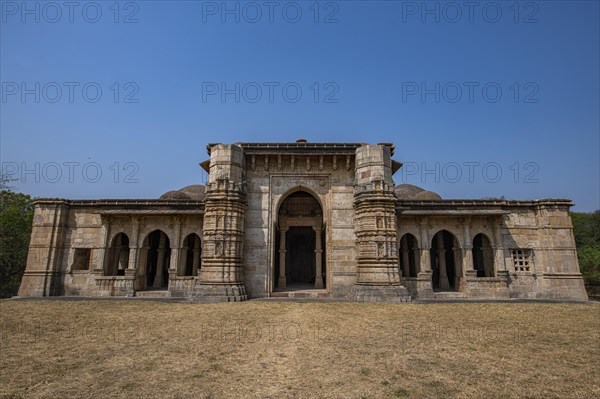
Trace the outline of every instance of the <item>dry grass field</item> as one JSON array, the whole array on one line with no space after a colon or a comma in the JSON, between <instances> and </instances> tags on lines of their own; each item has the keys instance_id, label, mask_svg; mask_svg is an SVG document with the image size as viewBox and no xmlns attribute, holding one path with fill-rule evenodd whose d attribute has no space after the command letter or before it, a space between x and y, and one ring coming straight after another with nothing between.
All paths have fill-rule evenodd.
<instances>
[{"instance_id":1,"label":"dry grass field","mask_svg":"<svg viewBox=\"0 0 600 399\"><path fill-rule=\"evenodd\" d=\"M252 301L246 303L205 305L141 301L102 300L90 301L0 301L1 324L0 398L458 398L600 398L600 304L484 303L386 305L342 303L304 303Z\"/></svg>"}]
</instances>

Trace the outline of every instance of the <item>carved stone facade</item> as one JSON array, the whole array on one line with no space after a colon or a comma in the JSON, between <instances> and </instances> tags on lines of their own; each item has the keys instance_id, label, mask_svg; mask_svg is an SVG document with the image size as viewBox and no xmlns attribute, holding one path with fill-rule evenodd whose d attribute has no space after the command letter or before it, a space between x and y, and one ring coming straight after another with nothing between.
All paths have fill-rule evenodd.
<instances>
[{"instance_id":1,"label":"carved stone facade","mask_svg":"<svg viewBox=\"0 0 600 399\"><path fill-rule=\"evenodd\" d=\"M523 298L587 300L578 264L569 211L571 201L559 199L531 201L485 200L443 200L436 194L408 185L394 187L392 176L402 165L393 159L393 144L311 143L300 141L293 143L270 143L208 144L210 160L200 164L210 174L206 186L191 186L167 193L157 200L89 200L37 199L27 266L18 295L23 296L139 296L178 297L200 302L240 301L273 296L324 297L365 301L406 302L414 299L469 298L501 299Z\"/></svg>"}]
</instances>

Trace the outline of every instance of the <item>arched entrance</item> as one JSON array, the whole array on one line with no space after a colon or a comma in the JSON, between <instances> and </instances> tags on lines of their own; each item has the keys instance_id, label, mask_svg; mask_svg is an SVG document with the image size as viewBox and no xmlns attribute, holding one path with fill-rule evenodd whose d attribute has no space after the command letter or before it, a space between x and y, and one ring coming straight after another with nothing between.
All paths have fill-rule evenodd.
<instances>
[{"instance_id":1,"label":"arched entrance","mask_svg":"<svg viewBox=\"0 0 600 399\"><path fill-rule=\"evenodd\" d=\"M274 273L274 285L277 290L302 288L311 289L322 289L326 287L325 254L323 250L325 242L325 235L323 231L323 214L321 206L316 198L306 191L296 191L285 198L279 207L276 240L276 251Z\"/></svg>"},{"instance_id":2,"label":"arched entrance","mask_svg":"<svg viewBox=\"0 0 600 399\"><path fill-rule=\"evenodd\" d=\"M458 242L453 234L445 230L441 230L433 237L430 251L431 265L433 274L432 279L433 288L440 290L457 290L458 286L458 281L460 277L459 262L457 262L457 256L459 247Z\"/></svg>"},{"instance_id":3,"label":"arched entrance","mask_svg":"<svg viewBox=\"0 0 600 399\"><path fill-rule=\"evenodd\" d=\"M400 255L399 253L400 271L403 278L415 278L419 272L419 253L416 238L412 234L408 233L400 239Z\"/></svg>"},{"instance_id":4,"label":"arched entrance","mask_svg":"<svg viewBox=\"0 0 600 399\"><path fill-rule=\"evenodd\" d=\"M494 277L494 268L493 264L494 258L492 249L490 243L490 241L486 235L479 233L474 237L473 242L472 254L473 256L473 266L477 273L477 277Z\"/></svg>"},{"instance_id":5,"label":"arched entrance","mask_svg":"<svg viewBox=\"0 0 600 399\"><path fill-rule=\"evenodd\" d=\"M184 241L184 245L182 249L183 260L183 264L179 273L183 276L197 276L199 270L201 266L201 241L198 235L193 232L186 237Z\"/></svg>"},{"instance_id":6,"label":"arched entrance","mask_svg":"<svg viewBox=\"0 0 600 399\"><path fill-rule=\"evenodd\" d=\"M144 255L142 259L143 265L142 273L145 278L142 281L143 286L139 289L151 289L160 290L168 287L168 274L171 251L169 238L162 230L155 230L146 237L143 244Z\"/></svg>"},{"instance_id":7,"label":"arched entrance","mask_svg":"<svg viewBox=\"0 0 600 399\"><path fill-rule=\"evenodd\" d=\"M118 233L112 240L105 266L104 275L109 276L123 276L128 267L129 255L129 237L124 233Z\"/></svg>"}]
</instances>

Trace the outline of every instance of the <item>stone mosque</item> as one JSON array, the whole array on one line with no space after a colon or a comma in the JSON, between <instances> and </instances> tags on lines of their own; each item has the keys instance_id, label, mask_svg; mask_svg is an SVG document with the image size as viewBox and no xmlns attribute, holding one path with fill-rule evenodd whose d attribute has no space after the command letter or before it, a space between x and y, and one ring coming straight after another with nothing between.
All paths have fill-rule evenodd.
<instances>
[{"instance_id":1,"label":"stone mosque","mask_svg":"<svg viewBox=\"0 0 600 399\"><path fill-rule=\"evenodd\" d=\"M578 263L569 210L573 202L565 199L520 200L471 200L441 199L437 194L409 185L394 186L392 177L403 165L394 159L394 144L310 143L301 139L293 143L259 143L207 144L209 159L199 165L208 172L208 183L165 193L158 199L81 200L37 199L34 204L34 219L26 268L18 296L151 297L179 298L197 302L221 302L273 297L316 298L374 302L405 302L416 300L470 298L499 300L513 298L572 300L588 300Z\"/></svg>"}]
</instances>

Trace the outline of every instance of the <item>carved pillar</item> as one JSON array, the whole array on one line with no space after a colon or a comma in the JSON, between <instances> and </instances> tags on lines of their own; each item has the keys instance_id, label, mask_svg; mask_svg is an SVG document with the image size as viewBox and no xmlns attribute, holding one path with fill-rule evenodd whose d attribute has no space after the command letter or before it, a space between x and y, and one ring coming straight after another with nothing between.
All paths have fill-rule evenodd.
<instances>
[{"instance_id":1,"label":"carved pillar","mask_svg":"<svg viewBox=\"0 0 600 399\"><path fill-rule=\"evenodd\" d=\"M397 235L396 198L393 192L394 186L391 175L391 155L392 147L385 145L363 145L356 150L355 171L355 184L354 205L356 217L356 241L358 253L357 260L357 279L351 290L351 296L357 301L389 301L398 302L410 300L407 289L400 284L400 275L398 267Z\"/></svg>"},{"instance_id":2,"label":"carved pillar","mask_svg":"<svg viewBox=\"0 0 600 399\"><path fill-rule=\"evenodd\" d=\"M474 266L472 252L472 243L470 229L470 218L464 218L459 221L462 225L463 238L462 253L462 268L465 278L476 278L477 274L476 270L474 270Z\"/></svg>"},{"instance_id":3,"label":"carved pillar","mask_svg":"<svg viewBox=\"0 0 600 399\"><path fill-rule=\"evenodd\" d=\"M321 234L321 226L319 225L313 227L315 234L316 238L315 247L316 266L315 285L314 289L323 289L324 287L322 273L322 257Z\"/></svg>"},{"instance_id":4,"label":"carved pillar","mask_svg":"<svg viewBox=\"0 0 600 399\"><path fill-rule=\"evenodd\" d=\"M245 155L241 146L235 145L214 144L209 147L209 152L211 156L209 179L206 189L203 234L202 266L192 294L193 299L205 302L242 301L247 299L246 290L243 277L243 250L246 204L245 163ZM217 223L218 215L223 215L221 222Z\"/></svg>"},{"instance_id":5,"label":"carved pillar","mask_svg":"<svg viewBox=\"0 0 600 399\"><path fill-rule=\"evenodd\" d=\"M136 290L143 290L147 288L147 277L148 269L147 271L148 254L150 247L148 246L142 246L139 250L138 263L136 276L137 274L136 282L134 286Z\"/></svg>"},{"instance_id":6,"label":"carved pillar","mask_svg":"<svg viewBox=\"0 0 600 399\"><path fill-rule=\"evenodd\" d=\"M130 238L129 251L129 256L127 269L125 271L125 275L135 275L135 271L137 267L138 251L139 241L139 226L140 222L138 217L131 217L132 227L132 233Z\"/></svg>"},{"instance_id":7,"label":"carved pillar","mask_svg":"<svg viewBox=\"0 0 600 399\"><path fill-rule=\"evenodd\" d=\"M279 265L278 288L282 289L286 288L287 281L286 276L286 236L287 226L283 225L280 228L280 232Z\"/></svg>"},{"instance_id":8,"label":"carved pillar","mask_svg":"<svg viewBox=\"0 0 600 399\"><path fill-rule=\"evenodd\" d=\"M102 246L99 250L99 260L100 262L94 270L94 273L98 275L106 275L110 254L109 248L110 248L109 238L110 226L109 218L106 216L101 216L102 226L102 235L103 237L102 242L103 242Z\"/></svg>"},{"instance_id":9,"label":"carved pillar","mask_svg":"<svg viewBox=\"0 0 600 399\"><path fill-rule=\"evenodd\" d=\"M502 234L501 227L502 216L499 216L500 222L494 220L492 223L494 227L494 241L493 245L494 255L494 265L495 275L504 277L508 276L505 259L509 256L508 251L504 247L503 238Z\"/></svg>"},{"instance_id":10,"label":"carved pillar","mask_svg":"<svg viewBox=\"0 0 600 399\"><path fill-rule=\"evenodd\" d=\"M409 262L409 250L407 247L407 241L408 241L406 236L404 236L401 240L401 247L402 265L402 269L403 277L405 278L409 277L410 273L409 268L410 267Z\"/></svg>"},{"instance_id":11,"label":"carved pillar","mask_svg":"<svg viewBox=\"0 0 600 399\"><path fill-rule=\"evenodd\" d=\"M199 267L200 266L199 261L200 263L200 248L201 242L199 238L195 237L193 252L192 273L193 276L197 276Z\"/></svg>"},{"instance_id":12,"label":"carved pillar","mask_svg":"<svg viewBox=\"0 0 600 399\"><path fill-rule=\"evenodd\" d=\"M169 266L169 278L186 274L182 270L182 266L180 256L181 250L180 246L181 224L181 217L173 217L174 229L174 234L173 241L171 244L171 254Z\"/></svg>"},{"instance_id":13,"label":"carved pillar","mask_svg":"<svg viewBox=\"0 0 600 399\"><path fill-rule=\"evenodd\" d=\"M122 245L120 247L119 245L118 258L118 269L121 270L125 270L128 268L129 256L128 248L126 246Z\"/></svg>"},{"instance_id":14,"label":"carved pillar","mask_svg":"<svg viewBox=\"0 0 600 399\"><path fill-rule=\"evenodd\" d=\"M429 220L425 217L419 217L415 220L419 226L420 233L419 262L419 271L417 275L417 297L421 299L428 299L433 298L433 291L431 263L430 252L429 227Z\"/></svg>"},{"instance_id":15,"label":"carved pillar","mask_svg":"<svg viewBox=\"0 0 600 399\"><path fill-rule=\"evenodd\" d=\"M115 245L113 249L112 245L109 249L110 257L109 264L107 269L108 275L115 275L118 273L119 267L120 256L122 251L122 245Z\"/></svg>"},{"instance_id":16,"label":"carved pillar","mask_svg":"<svg viewBox=\"0 0 600 399\"><path fill-rule=\"evenodd\" d=\"M446 266L446 251L444 247L443 237L443 233L439 233L437 240L437 255L439 271L439 283L440 289L445 290L450 289L447 273Z\"/></svg>"},{"instance_id":17,"label":"carved pillar","mask_svg":"<svg viewBox=\"0 0 600 399\"><path fill-rule=\"evenodd\" d=\"M421 253L416 243L416 241L411 249L410 249L414 260L414 264L415 272L417 275L420 271L420 263Z\"/></svg>"},{"instance_id":18,"label":"carved pillar","mask_svg":"<svg viewBox=\"0 0 600 399\"><path fill-rule=\"evenodd\" d=\"M159 243L158 252L158 256L155 277L153 283L153 288L157 289L162 288L163 280L163 271L165 259L166 245L165 239L165 235L161 234Z\"/></svg>"},{"instance_id":19,"label":"carved pillar","mask_svg":"<svg viewBox=\"0 0 600 399\"><path fill-rule=\"evenodd\" d=\"M420 272L431 273L430 247L429 237L428 220L427 218L418 218L417 221L419 225L421 238L420 243Z\"/></svg>"}]
</instances>

